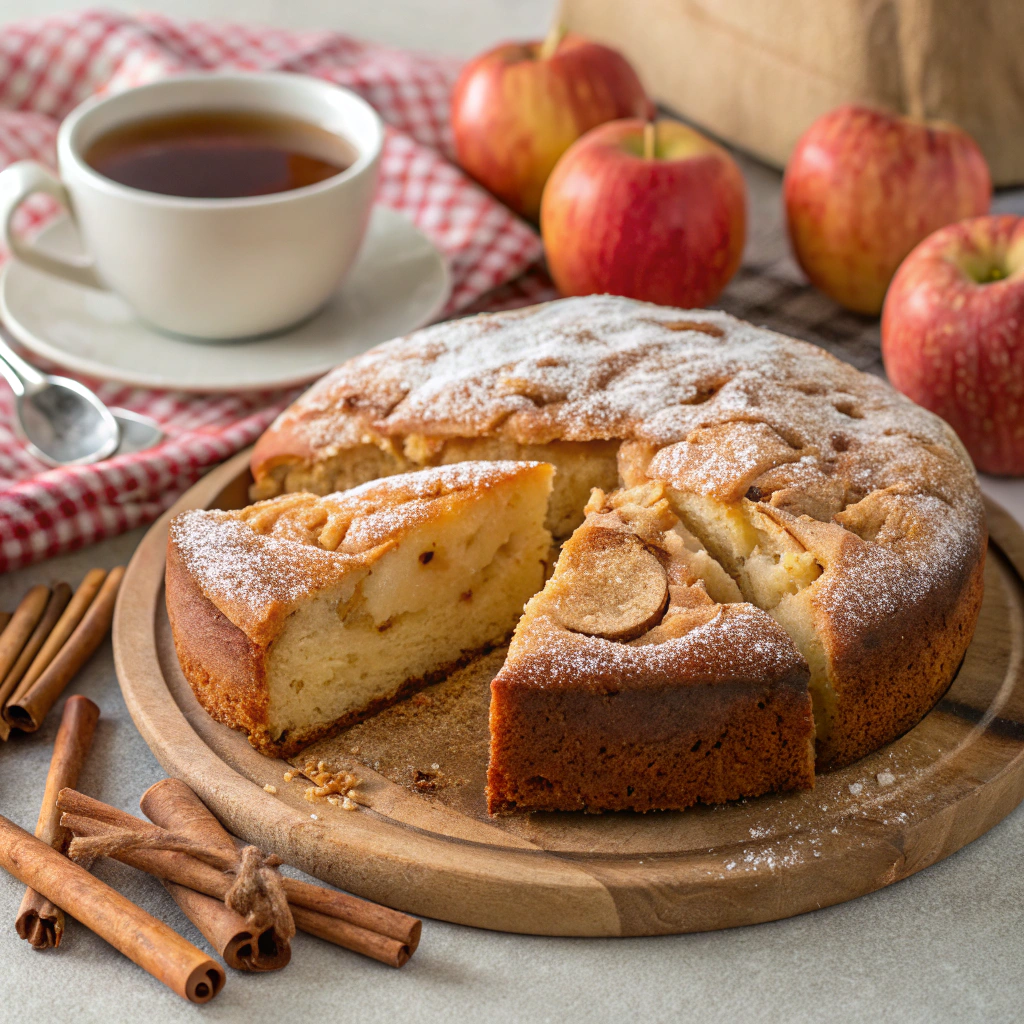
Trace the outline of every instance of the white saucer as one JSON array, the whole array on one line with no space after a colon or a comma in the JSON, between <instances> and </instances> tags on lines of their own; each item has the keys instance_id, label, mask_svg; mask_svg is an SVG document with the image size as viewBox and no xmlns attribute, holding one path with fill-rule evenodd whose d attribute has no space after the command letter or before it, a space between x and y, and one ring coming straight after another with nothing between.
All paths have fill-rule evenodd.
<instances>
[{"instance_id":1,"label":"white saucer","mask_svg":"<svg viewBox=\"0 0 1024 1024\"><path fill-rule=\"evenodd\" d=\"M96 378L145 387L203 392L277 389L307 382L373 345L408 332L437 318L450 293L450 279L445 260L423 233L404 217L384 207L375 207L357 263L333 299L319 314L290 331L260 339L220 343L192 341L158 332L137 320L127 305L115 295L69 283L11 260L0 277L0 313L9 329L26 348L66 368ZM81 255L81 246L73 225L66 217L45 229L36 240L40 247L65 256Z\"/></svg>"}]
</instances>

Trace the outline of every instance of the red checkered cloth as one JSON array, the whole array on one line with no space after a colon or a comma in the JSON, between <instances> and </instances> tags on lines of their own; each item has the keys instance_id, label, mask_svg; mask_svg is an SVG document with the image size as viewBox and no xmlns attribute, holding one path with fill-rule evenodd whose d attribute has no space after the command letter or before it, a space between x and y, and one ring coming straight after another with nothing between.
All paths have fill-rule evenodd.
<instances>
[{"instance_id":1,"label":"red checkered cloth","mask_svg":"<svg viewBox=\"0 0 1024 1024\"><path fill-rule=\"evenodd\" d=\"M508 285L539 259L542 247L536 233L454 167L448 111L457 62L360 42L334 32L293 32L236 25L182 22L156 15L124 16L107 12L88 12L25 22L0 29L0 165L30 157L53 165L55 133L60 119L85 98L192 69L285 70L315 75L355 90L376 108L388 125L377 201L405 214L427 233L448 259L454 288L445 315L472 308L504 308L552 297L550 283L536 270L514 287ZM11 392L0 390L0 572L67 551L153 520L210 467L253 441L292 397L291 393L192 396L89 382L105 402L152 416L166 430L167 441L151 451L114 458L92 467L48 470L29 455L13 432ZM31 232L55 213L50 201L35 196L20 210L18 230Z\"/></svg>"}]
</instances>

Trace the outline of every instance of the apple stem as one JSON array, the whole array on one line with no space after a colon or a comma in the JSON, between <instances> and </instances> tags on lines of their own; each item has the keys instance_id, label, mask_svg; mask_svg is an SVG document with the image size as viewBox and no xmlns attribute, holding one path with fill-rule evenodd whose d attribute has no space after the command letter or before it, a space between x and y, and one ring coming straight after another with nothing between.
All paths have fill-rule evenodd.
<instances>
[{"instance_id":1,"label":"apple stem","mask_svg":"<svg viewBox=\"0 0 1024 1024\"><path fill-rule=\"evenodd\" d=\"M657 124L655 120L650 120L645 124L643 142L644 158L648 160L655 160L657 144Z\"/></svg>"},{"instance_id":2,"label":"apple stem","mask_svg":"<svg viewBox=\"0 0 1024 1024\"><path fill-rule=\"evenodd\" d=\"M553 23L546 37L541 46L538 56L540 60L546 60L552 57L556 52L560 44L567 32L567 27L562 21L558 20Z\"/></svg>"}]
</instances>

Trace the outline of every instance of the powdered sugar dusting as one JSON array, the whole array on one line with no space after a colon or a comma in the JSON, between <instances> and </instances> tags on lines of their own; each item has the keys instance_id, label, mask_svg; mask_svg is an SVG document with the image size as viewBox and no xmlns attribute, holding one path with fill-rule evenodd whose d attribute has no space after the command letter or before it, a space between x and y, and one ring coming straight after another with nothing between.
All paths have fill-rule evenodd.
<instances>
[{"instance_id":1,"label":"powdered sugar dusting","mask_svg":"<svg viewBox=\"0 0 1024 1024\"><path fill-rule=\"evenodd\" d=\"M715 604L706 592L704 583L693 575L673 527L678 524L656 484L620 492L603 503L596 500L585 522L562 548L554 574L543 591L530 600L511 645L509 658L518 679L540 687L574 687L581 683L618 690L628 679L632 685L675 685L681 680L743 681L743 686L788 683L801 690L806 686L806 664L787 633L768 614L748 603ZM607 534L637 536L665 569L670 596L662 618L631 642L606 639L573 624L577 616L565 614L587 589L621 596L619 583L605 575L621 564L594 556L607 550Z\"/></svg>"},{"instance_id":2,"label":"powdered sugar dusting","mask_svg":"<svg viewBox=\"0 0 1024 1024\"><path fill-rule=\"evenodd\" d=\"M170 525L170 541L177 556L204 593L233 623L255 637L272 627L272 622L313 592L339 583L354 572L362 573L380 545L400 539L411 528L438 516L441 505L455 500L468 501L503 482L514 481L537 471L550 472L536 463L508 462L464 463L393 476L345 492L320 497L310 494L286 495L235 511L195 510L177 515Z\"/></svg>"},{"instance_id":3,"label":"powdered sugar dusting","mask_svg":"<svg viewBox=\"0 0 1024 1024\"><path fill-rule=\"evenodd\" d=\"M437 325L376 348L344 364L304 395L267 434L268 450L283 451L290 445L314 460L360 444L398 447L409 435L437 439L496 435L522 444L566 440L618 439L656 448L645 474L679 489L734 502L749 494L797 521L802 515L833 526L832 538L800 536L824 566L841 562L852 571L827 574L820 584L821 600L850 625L876 622L944 586L953 592L977 563L984 540L984 515L974 470L949 427L875 377L859 372L820 349L713 311L683 311L610 296L591 296Z\"/></svg>"},{"instance_id":4,"label":"powdered sugar dusting","mask_svg":"<svg viewBox=\"0 0 1024 1024\"><path fill-rule=\"evenodd\" d=\"M851 422L838 408L867 403L876 417L891 410L894 423L910 420L933 439L943 435L937 420L904 400L880 380L860 373L820 349L713 311L684 311L606 295L562 300L525 310L478 316L437 325L377 347L335 369L286 412L272 431L291 432L314 452L324 454L358 441L363 433L395 438L410 433L435 437L470 437L498 433L524 443L551 440L636 439L662 445L681 440L698 425L750 417L807 429Z\"/></svg>"},{"instance_id":5,"label":"powdered sugar dusting","mask_svg":"<svg viewBox=\"0 0 1024 1024\"><path fill-rule=\"evenodd\" d=\"M805 664L788 635L764 612L748 604L719 606L708 620L685 633L656 644L636 646L566 631L548 617L539 617L530 632L516 635L510 657L519 659L516 666L518 677L534 685L549 687L576 686L584 679L589 686L619 690L627 679L648 686L678 684L681 679L744 680L746 685L774 684L792 680L794 686L805 686Z\"/></svg>"}]
</instances>

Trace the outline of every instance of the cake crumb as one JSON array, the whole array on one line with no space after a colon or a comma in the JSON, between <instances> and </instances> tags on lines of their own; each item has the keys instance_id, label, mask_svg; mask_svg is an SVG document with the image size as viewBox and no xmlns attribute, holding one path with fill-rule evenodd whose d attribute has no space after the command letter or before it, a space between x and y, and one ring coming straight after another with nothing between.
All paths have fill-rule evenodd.
<instances>
[{"instance_id":1,"label":"cake crumb","mask_svg":"<svg viewBox=\"0 0 1024 1024\"><path fill-rule=\"evenodd\" d=\"M895 778L893 774L888 771L883 771L885 772L878 773L876 777L879 785L884 786L888 786L894 784Z\"/></svg>"},{"instance_id":2,"label":"cake crumb","mask_svg":"<svg viewBox=\"0 0 1024 1024\"><path fill-rule=\"evenodd\" d=\"M289 770L284 773L283 778L285 782L291 782L295 778L296 772Z\"/></svg>"},{"instance_id":3,"label":"cake crumb","mask_svg":"<svg viewBox=\"0 0 1024 1024\"><path fill-rule=\"evenodd\" d=\"M341 805L343 810L349 811L356 810L359 805L353 800L349 796L345 796L342 801Z\"/></svg>"},{"instance_id":4,"label":"cake crumb","mask_svg":"<svg viewBox=\"0 0 1024 1024\"><path fill-rule=\"evenodd\" d=\"M303 773L314 785L307 787L304 793L305 799L311 802L336 795L347 799L361 781L359 777L346 771L332 772L326 762L320 760L316 765L308 764L303 768Z\"/></svg>"},{"instance_id":5,"label":"cake crumb","mask_svg":"<svg viewBox=\"0 0 1024 1024\"><path fill-rule=\"evenodd\" d=\"M271 795L276 795L278 791L276 786L269 784L265 784L263 787L264 791Z\"/></svg>"},{"instance_id":6,"label":"cake crumb","mask_svg":"<svg viewBox=\"0 0 1024 1024\"><path fill-rule=\"evenodd\" d=\"M862 792L863 788L863 784L859 782L855 782L850 784L848 788L851 795L857 796Z\"/></svg>"}]
</instances>

